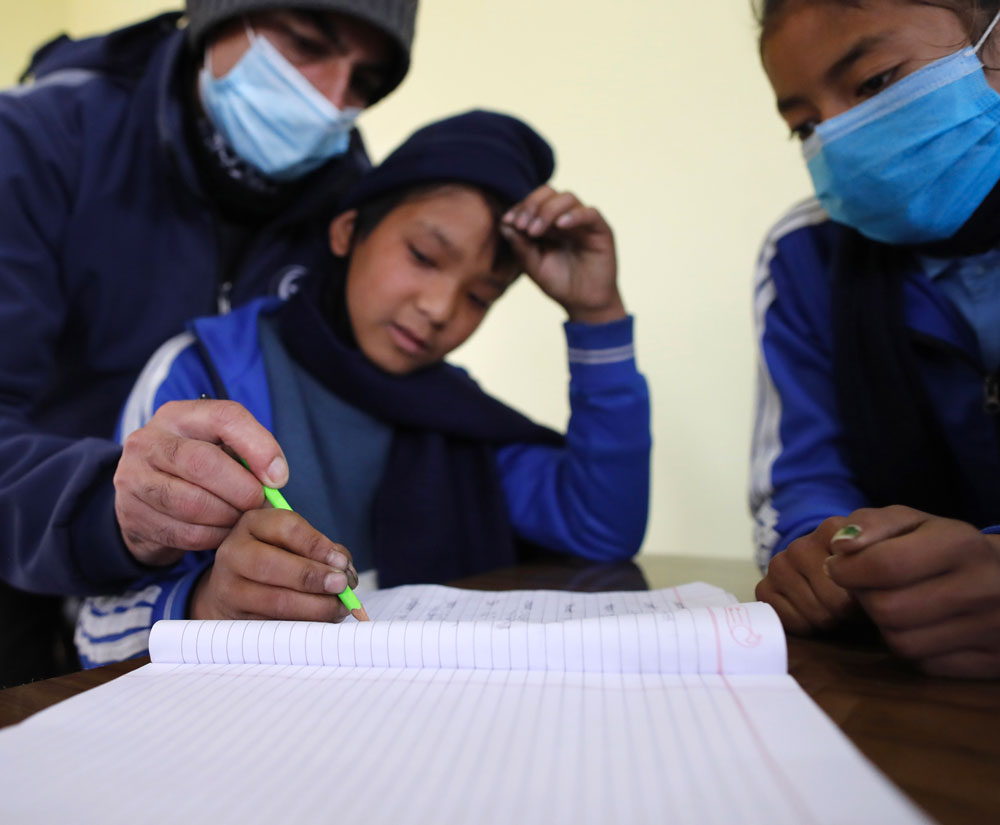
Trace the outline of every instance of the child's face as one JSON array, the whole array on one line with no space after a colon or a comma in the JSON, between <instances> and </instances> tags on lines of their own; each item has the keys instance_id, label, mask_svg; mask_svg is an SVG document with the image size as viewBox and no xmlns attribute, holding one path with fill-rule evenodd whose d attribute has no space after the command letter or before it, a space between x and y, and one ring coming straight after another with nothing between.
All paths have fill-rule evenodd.
<instances>
[{"instance_id":1,"label":"child's face","mask_svg":"<svg viewBox=\"0 0 1000 825\"><path fill-rule=\"evenodd\" d=\"M761 45L762 63L776 94L779 113L796 135L805 139L819 123L845 111L920 68L969 44L967 32L956 14L944 8L917 3L881 0L858 7L823 1L817 2L792 2Z\"/></svg>"},{"instance_id":2,"label":"child's face","mask_svg":"<svg viewBox=\"0 0 1000 825\"><path fill-rule=\"evenodd\" d=\"M360 349L375 365L392 374L406 374L438 362L467 339L483 319L488 309L518 274L515 268L500 272L493 268L496 236L493 216L481 195L473 189L457 185L437 189L424 196L404 202L387 214L368 236L350 246L351 212L339 217L331 228L331 244L336 255L351 253L346 286L346 302L353 330ZM345 219L350 221L345 240L342 224Z\"/></svg>"}]
</instances>

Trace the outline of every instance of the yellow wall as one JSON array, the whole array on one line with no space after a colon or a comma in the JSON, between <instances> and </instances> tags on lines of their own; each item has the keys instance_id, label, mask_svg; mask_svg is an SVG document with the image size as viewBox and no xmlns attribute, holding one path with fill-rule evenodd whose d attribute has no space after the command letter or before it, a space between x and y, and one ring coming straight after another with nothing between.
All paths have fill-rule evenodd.
<instances>
[{"instance_id":1,"label":"yellow wall","mask_svg":"<svg viewBox=\"0 0 1000 825\"><path fill-rule=\"evenodd\" d=\"M12 0L5 0L4 21L0 31L0 89L13 84L27 66L31 54L36 46L62 31L66 25L68 0L35 0L29 3L16 3Z\"/></svg>"},{"instance_id":2,"label":"yellow wall","mask_svg":"<svg viewBox=\"0 0 1000 825\"><path fill-rule=\"evenodd\" d=\"M773 101L759 66L749 0L622 0L613 4L602 0L422 0L412 72L399 90L360 120L376 160L418 125L438 116L480 105L507 110L530 121L557 146L556 182L601 208L616 231L620 253L620 277L627 305L636 313L639 360L653 391L655 442L652 515L644 551L747 557L750 552L750 526L744 494L751 420L755 344L751 332L751 276L759 242L767 227L787 206L810 191L801 158L773 110ZM560 311L526 281L517 285L458 356L488 388L547 423L562 427L567 414L565 356ZM39 0L18 6L19 23L0 34L3 77L12 78L10 55L30 52L28 41L56 27L87 34L170 6L147 0Z\"/></svg>"}]
</instances>

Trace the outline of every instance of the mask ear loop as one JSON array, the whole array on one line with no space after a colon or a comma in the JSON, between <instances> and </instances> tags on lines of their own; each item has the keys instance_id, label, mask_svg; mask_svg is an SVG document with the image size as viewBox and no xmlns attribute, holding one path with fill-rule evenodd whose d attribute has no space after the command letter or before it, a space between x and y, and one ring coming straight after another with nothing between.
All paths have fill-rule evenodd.
<instances>
[{"instance_id":1,"label":"mask ear loop","mask_svg":"<svg viewBox=\"0 0 1000 825\"><path fill-rule=\"evenodd\" d=\"M980 49L997 24L1000 19L1000 11L994 17L985 31L973 48L974 53L978 53Z\"/></svg>"},{"instance_id":2,"label":"mask ear loop","mask_svg":"<svg viewBox=\"0 0 1000 825\"><path fill-rule=\"evenodd\" d=\"M242 20L244 24L245 33L250 46L253 46L258 36L256 35L245 16L243 16Z\"/></svg>"},{"instance_id":3,"label":"mask ear loop","mask_svg":"<svg viewBox=\"0 0 1000 825\"><path fill-rule=\"evenodd\" d=\"M257 37L256 33L251 28L245 16L241 18L244 25L245 32L249 45L252 47ZM206 47L205 50L203 65L208 71L213 79L215 76L212 67L212 60L211 47Z\"/></svg>"}]
</instances>

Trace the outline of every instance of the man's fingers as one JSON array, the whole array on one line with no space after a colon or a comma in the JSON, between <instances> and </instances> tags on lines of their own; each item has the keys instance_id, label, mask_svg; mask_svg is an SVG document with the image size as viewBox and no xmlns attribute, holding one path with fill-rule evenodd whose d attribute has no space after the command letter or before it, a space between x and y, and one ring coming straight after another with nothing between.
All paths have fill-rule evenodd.
<instances>
[{"instance_id":1,"label":"man's fingers","mask_svg":"<svg viewBox=\"0 0 1000 825\"><path fill-rule=\"evenodd\" d=\"M226 453L219 445L180 436L158 427L147 427L132 434L125 442L115 481L117 488L126 488L156 506L155 497L160 499L159 510L172 513L176 502L184 508L175 512L178 517L191 517L200 522L205 521L198 513L232 509L240 512L262 506L264 500L260 481ZM206 523L216 523L222 515L208 516ZM195 489L204 492L200 497Z\"/></svg>"},{"instance_id":2,"label":"man's fingers","mask_svg":"<svg viewBox=\"0 0 1000 825\"><path fill-rule=\"evenodd\" d=\"M172 401L159 409L151 422L172 430L186 439L224 445L245 461L254 475L263 483L273 487L282 487L288 481L288 468L283 452L272 434L244 407L236 402L217 400Z\"/></svg>"},{"instance_id":3,"label":"man's fingers","mask_svg":"<svg viewBox=\"0 0 1000 825\"><path fill-rule=\"evenodd\" d=\"M157 510L142 500L128 494L116 495L115 507L117 519L122 528L122 536L129 549L138 560L144 564L161 565L175 562L183 552L218 548L229 533L229 526L211 526L192 524L172 518Z\"/></svg>"},{"instance_id":4,"label":"man's fingers","mask_svg":"<svg viewBox=\"0 0 1000 825\"><path fill-rule=\"evenodd\" d=\"M161 473L157 473L138 489L122 490L172 520L185 522L193 526L203 526L231 528L241 516L241 510L207 490L180 478Z\"/></svg>"}]
</instances>

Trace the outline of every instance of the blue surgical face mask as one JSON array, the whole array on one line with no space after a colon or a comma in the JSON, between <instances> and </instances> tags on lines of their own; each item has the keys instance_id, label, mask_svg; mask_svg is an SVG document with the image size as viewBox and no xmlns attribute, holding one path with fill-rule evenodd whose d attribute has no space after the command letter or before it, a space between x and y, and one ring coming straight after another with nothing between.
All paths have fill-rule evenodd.
<instances>
[{"instance_id":1,"label":"blue surgical face mask","mask_svg":"<svg viewBox=\"0 0 1000 825\"><path fill-rule=\"evenodd\" d=\"M1000 96L987 82L977 52L997 21L998 15L978 43L934 62L909 75L868 100L818 125L802 147L818 199L833 220L852 227L871 239L892 244L918 244L950 238L966 222L1000 178Z\"/></svg>"},{"instance_id":2,"label":"blue surgical face mask","mask_svg":"<svg viewBox=\"0 0 1000 825\"><path fill-rule=\"evenodd\" d=\"M339 109L320 93L265 37L258 36L247 28L250 46L233 68L220 79L212 74L208 51L199 78L199 88L202 104L215 126L238 156L271 178L284 181L299 178L336 156L347 151L354 122L361 110L356 108Z\"/></svg>"}]
</instances>

